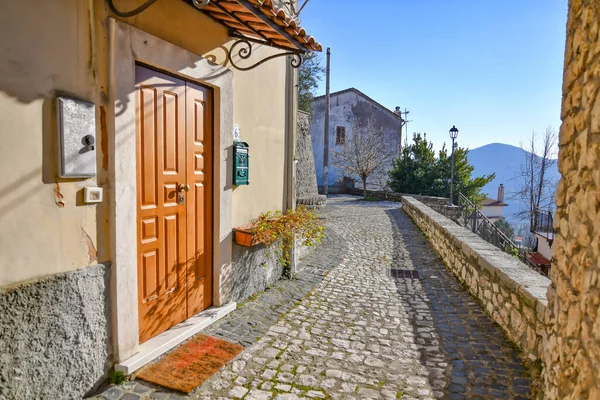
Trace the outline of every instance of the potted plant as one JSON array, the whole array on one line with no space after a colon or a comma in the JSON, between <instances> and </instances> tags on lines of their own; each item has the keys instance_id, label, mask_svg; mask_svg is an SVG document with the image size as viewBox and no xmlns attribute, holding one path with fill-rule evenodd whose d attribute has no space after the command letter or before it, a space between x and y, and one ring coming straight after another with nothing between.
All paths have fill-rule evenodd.
<instances>
[{"instance_id":1,"label":"potted plant","mask_svg":"<svg viewBox=\"0 0 600 400\"><path fill-rule=\"evenodd\" d=\"M290 210L284 214L280 211L263 213L250 224L234 228L235 237L235 241L238 245L247 246L252 246L262 243L269 246L276 242L280 243L280 248L281 254L280 259L286 268L290 263L290 252L293 244L296 239L300 239L303 245L310 246L316 243L319 243L324 235L324 225L319 219L314 211L310 210L303 206L299 206L296 210Z\"/></svg>"}]
</instances>

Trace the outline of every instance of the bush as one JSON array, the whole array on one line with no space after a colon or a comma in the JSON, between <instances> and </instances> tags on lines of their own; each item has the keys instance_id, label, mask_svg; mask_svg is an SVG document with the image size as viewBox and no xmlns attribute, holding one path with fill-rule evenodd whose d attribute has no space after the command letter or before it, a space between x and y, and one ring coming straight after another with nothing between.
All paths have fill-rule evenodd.
<instances>
[{"instance_id":1,"label":"bush","mask_svg":"<svg viewBox=\"0 0 600 400\"><path fill-rule=\"evenodd\" d=\"M268 246L281 239L280 249L281 253L280 260L286 268L290 265L290 253L294 242L298 237L304 246L311 246L316 243L320 243L324 235L324 225L315 212L303 206L299 206L296 210L290 210L284 214L280 211L262 213L258 218L253 221L253 225L252 232L258 241Z\"/></svg>"}]
</instances>

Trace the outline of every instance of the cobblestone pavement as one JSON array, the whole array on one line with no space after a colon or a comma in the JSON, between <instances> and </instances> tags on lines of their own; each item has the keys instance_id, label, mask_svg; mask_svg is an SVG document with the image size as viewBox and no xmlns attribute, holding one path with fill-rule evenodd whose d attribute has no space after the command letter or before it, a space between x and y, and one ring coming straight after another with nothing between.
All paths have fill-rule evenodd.
<instances>
[{"instance_id":1,"label":"cobblestone pavement","mask_svg":"<svg viewBox=\"0 0 600 400\"><path fill-rule=\"evenodd\" d=\"M531 395L531 383L529 375L520 358L518 350L510 343L500 328L485 315L482 309L445 267L422 233L414 224L408 215L399 209L385 211L393 222L395 242L406 245L396 247L422 272L423 281L397 280L397 287L404 304L409 305L411 317L415 329L425 334L417 340L421 346L422 355L430 370L430 380L442 379L444 375L448 383L446 396L451 399L479 398L492 399L528 399ZM431 363L440 349L436 346L440 346L448 365L445 371L441 371ZM434 327L439 341L429 336Z\"/></svg>"},{"instance_id":2,"label":"cobblestone pavement","mask_svg":"<svg viewBox=\"0 0 600 400\"><path fill-rule=\"evenodd\" d=\"M318 251L314 251L302 259L294 280L279 280L277 284L250 300L238 305L238 309L209 327L202 333L242 344L245 348L249 346L265 334L281 315L289 311L313 289L317 284L321 282L329 271L340 264L347 250L345 242L341 236L332 229L328 229L326 236L318 247Z\"/></svg>"},{"instance_id":3,"label":"cobblestone pavement","mask_svg":"<svg viewBox=\"0 0 600 400\"><path fill-rule=\"evenodd\" d=\"M499 328L488 320L479 307L448 272L418 229L400 209L398 203L356 201L352 196L330 197L326 211L331 239L304 261L310 267L294 281L281 281L282 289L274 288L246 304L205 332L250 346L245 351L191 394L190 398L265 399L329 398L335 399L456 398L526 398L529 392L529 377L517 354ZM110 388L115 396L105 392L98 398L121 399L160 398L188 398L159 391L137 381ZM425 279L394 279L389 274L389 267L421 270Z\"/></svg>"}]
</instances>

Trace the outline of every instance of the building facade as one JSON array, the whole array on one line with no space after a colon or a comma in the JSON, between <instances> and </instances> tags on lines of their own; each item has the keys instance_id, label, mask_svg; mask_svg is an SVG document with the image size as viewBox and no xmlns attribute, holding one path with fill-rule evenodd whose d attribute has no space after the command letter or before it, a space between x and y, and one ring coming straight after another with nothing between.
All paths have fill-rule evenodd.
<instances>
[{"instance_id":1,"label":"building facade","mask_svg":"<svg viewBox=\"0 0 600 400\"><path fill-rule=\"evenodd\" d=\"M68 0L32 1L10 0L2 4L0 15L0 137L0 175L5 194L0 197L0 351L3 355L0 364L0 398L80 398L101 383L112 366L129 373L167 350L173 326L205 323L235 308L236 302L261 289L281 275L281 266L261 249L241 247L233 242L233 228L250 222L262 212L295 208L294 156L298 54L321 49L291 17L268 1L213 0L209 3L178 0L147 2L135 0ZM248 146L249 185L234 185L234 129ZM239 50L253 45L250 59L241 59ZM241 23L232 24L230 14L235 11ZM252 64L273 56L278 56L252 69Z\"/></svg>"},{"instance_id":2,"label":"building facade","mask_svg":"<svg viewBox=\"0 0 600 400\"><path fill-rule=\"evenodd\" d=\"M503 208L509 205L504 202L504 185L500 183L498 190L497 198L493 199L488 197L482 202L481 213L493 222L495 222L503 217Z\"/></svg>"},{"instance_id":3,"label":"building facade","mask_svg":"<svg viewBox=\"0 0 600 400\"><path fill-rule=\"evenodd\" d=\"M400 153L403 120L400 115L393 112L353 87L345 90L330 94L329 152L328 181L328 193L335 193L344 192L345 186L349 182L343 178L361 181L356 177L344 177L342 173L332 165L332 156L334 152L340 151L340 147L352 137L355 124L358 123L364 126L371 117L380 129L392 153L387 170L392 168L392 159L397 159ZM314 108L311 118L310 131L313 147L318 186L321 192L323 185L323 177L325 113L325 96L321 96L314 99ZM368 189L375 190L383 190L387 177L382 176L368 178Z\"/></svg>"}]
</instances>

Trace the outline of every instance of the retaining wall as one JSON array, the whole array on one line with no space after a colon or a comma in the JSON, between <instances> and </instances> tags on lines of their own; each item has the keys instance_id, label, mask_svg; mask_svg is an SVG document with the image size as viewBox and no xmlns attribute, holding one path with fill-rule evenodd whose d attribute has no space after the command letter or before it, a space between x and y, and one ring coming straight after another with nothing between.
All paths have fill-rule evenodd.
<instances>
[{"instance_id":1,"label":"retaining wall","mask_svg":"<svg viewBox=\"0 0 600 400\"><path fill-rule=\"evenodd\" d=\"M402 196L402 207L425 234L448 268L467 288L471 294L480 301L488 315L504 329L510 339L515 342L531 361L542 357L543 342L546 335L547 320L546 311L547 302L546 295L550 280L530 268L518 260L508 255L465 228L458 225L411 196Z\"/></svg>"},{"instance_id":2,"label":"retaining wall","mask_svg":"<svg viewBox=\"0 0 600 400\"><path fill-rule=\"evenodd\" d=\"M309 115L302 112L298 112L297 127L296 158L297 162L296 167L296 204L306 206L310 208L319 208L325 205L327 196L319 195L316 176L312 143L309 128Z\"/></svg>"}]
</instances>

